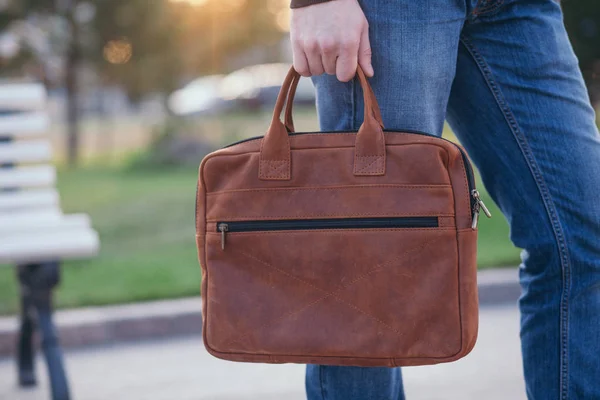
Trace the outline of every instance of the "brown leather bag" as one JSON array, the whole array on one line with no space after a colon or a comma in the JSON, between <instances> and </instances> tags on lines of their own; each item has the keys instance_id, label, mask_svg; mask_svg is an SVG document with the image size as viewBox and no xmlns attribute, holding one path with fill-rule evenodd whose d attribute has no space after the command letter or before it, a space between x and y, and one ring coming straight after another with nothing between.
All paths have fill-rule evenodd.
<instances>
[{"instance_id":1,"label":"brown leather bag","mask_svg":"<svg viewBox=\"0 0 600 400\"><path fill-rule=\"evenodd\" d=\"M304 363L363 366L400 366L432 364L456 360L468 354L475 344L478 326L478 300L476 280L476 226L481 203L475 188L472 169L462 149L454 143L422 133L384 130L377 101L361 69L357 74L364 93L364 122L357 132L313 133L288 133L293 130L290 105L300 76L291 68L279 94L271 125L265 136L245 140L207 155L200 166L196 221L198 255L202 268L203 336L206 349L217 358L236 361L274 363ZM285 125L279 119L289 93Z\"/></svg>"}]
</instances>

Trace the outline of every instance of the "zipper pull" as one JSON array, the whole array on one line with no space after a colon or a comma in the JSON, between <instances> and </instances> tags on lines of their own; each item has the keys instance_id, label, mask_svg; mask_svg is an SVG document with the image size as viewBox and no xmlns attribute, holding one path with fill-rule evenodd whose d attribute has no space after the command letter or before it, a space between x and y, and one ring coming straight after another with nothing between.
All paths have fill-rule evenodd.
<instances>
[{"instance_id":1,"label":"zipper pull","mask_svg":"<svg viewBox=\"0 0 600 400\"><path fill-rule=\"evenodd\" d=\"M225 249L226 237L226 233L228 230L228 224L224 223L220 223L218 226L218 229L221 233L221 247L223 251Z\"/></svg>"},{"instance_id":2,"label":"zipper pull","mask_svg":"<svg viewBox=\"0 0 600 400\"><path fill-rule=\"evenodd\" d=\"M487 218L491 218L492 216L489 210L485 205L483 201L481 200L479 192L475 188L471 193L472 196L476 201L473 212L472 229L476 229L478 224L479 216L482 209Z\"/></svg>"}]
</instances>

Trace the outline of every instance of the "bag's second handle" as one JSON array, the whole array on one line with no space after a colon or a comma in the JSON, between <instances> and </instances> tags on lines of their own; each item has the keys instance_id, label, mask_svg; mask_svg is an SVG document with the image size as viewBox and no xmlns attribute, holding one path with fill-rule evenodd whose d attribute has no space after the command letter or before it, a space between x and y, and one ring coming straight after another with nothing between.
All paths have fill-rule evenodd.
<instances>
[{"instance_id":1,"label":"bag's second handle","mask_svg":"<svg viewBox=\"0 0 600 400\"><path fill-rule=\"evenodd\" d=\"M291 180L291 153L288 132L294 130L291 114L291 106L300 76L292 67L284 81L277 99L271 124L261 144L259 167L259 180ZM364 103L364 120L356 136L353 172L355 176L379 176L385 174L386 159L385 140L379 107L372 90L360 66L356 72L363 91ZM288 99L285 124L281 122L280 117L287 97Z\"/></svg>"},{"instance_id":2,"label":"bag's second handle","mask_svg":"<svg viewBox=\"0 0 600 400\"><path fill-rule=\"evenodd\" d=\"M295 129L293 119L293 103L298 85L301 77L302 76L298 75L294 77L288 93L286 106L285 107L285 114L284 123L286 128L290 133L295 132ZM371 87L369 86L369 94L372 98L373 110L374 116L379 123L383 126L382 119L379 107Z\"/></svg>"}]
</instances>

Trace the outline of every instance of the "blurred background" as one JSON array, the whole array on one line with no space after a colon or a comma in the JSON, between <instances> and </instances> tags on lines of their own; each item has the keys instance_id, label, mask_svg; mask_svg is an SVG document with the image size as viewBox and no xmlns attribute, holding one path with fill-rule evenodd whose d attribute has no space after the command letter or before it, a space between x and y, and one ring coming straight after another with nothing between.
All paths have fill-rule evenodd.
<instances>
[{"instance_id":1,"label":"blurred background","mask_svg":"<svg viewBox=\"0 0 600 400\"><path fill-rule=\"evenodd\" d=\"M100 238L101 252L91 259L63 262L62 285L54 297L59 308L72 308L199 296L200 275L194 238L194 206L198 164L204 155L228 143L264 132L269 122L276 95L292 60L289 39L289 0L0 0L0 87L3 82L41 82L48 93L47 110L51 120L48 131L58 172L57 184L63 211L87 213ZM563 0L566 23L594 104L600 106L600 3L596 0ZM485 192L483 196L495 217L480 223L479 266L483 269L518 265L519 253L508 241L508 227ZM296 97L295 123L303 131L318 130L314 102L314 92L309 79L303 79ZM0 264L0 314L13 315L19 311L19 291L14 269ZM447 128L444 135L454 141L453 133Z\"/></svg>"}]
</instances>

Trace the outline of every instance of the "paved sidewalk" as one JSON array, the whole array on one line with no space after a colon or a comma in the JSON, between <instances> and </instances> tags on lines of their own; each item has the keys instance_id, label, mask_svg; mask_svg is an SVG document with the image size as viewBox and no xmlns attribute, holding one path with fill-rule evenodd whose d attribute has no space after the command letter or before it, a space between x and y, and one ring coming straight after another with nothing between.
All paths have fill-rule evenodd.
<instances>
[{"instance_id":1,"label":"paved sidewalk","mask_svg":"<svg viewBox=\"0 0 600 400\"><path fill-rule=\"evenodd\" d=\"M67 352L66 361L74 400L99 400L116 399L139 400L304 400L303 366L295 365L275 366L271 365L232 363L214 359L204 351L199 336L178 340L172 339L101 347ZM524 400L518 333L518 316L516 305L504 306L489 306L482 308L479 341L473 353L465 359L452 364L428 367L405 368L404 373L408 400ZM38 390L20 391L15 386L15 368L11 359L0 360L0 400L47 400L48 396L44 366L38 360L38 375L42 381Z\"/></svg>"}]
</instances>

